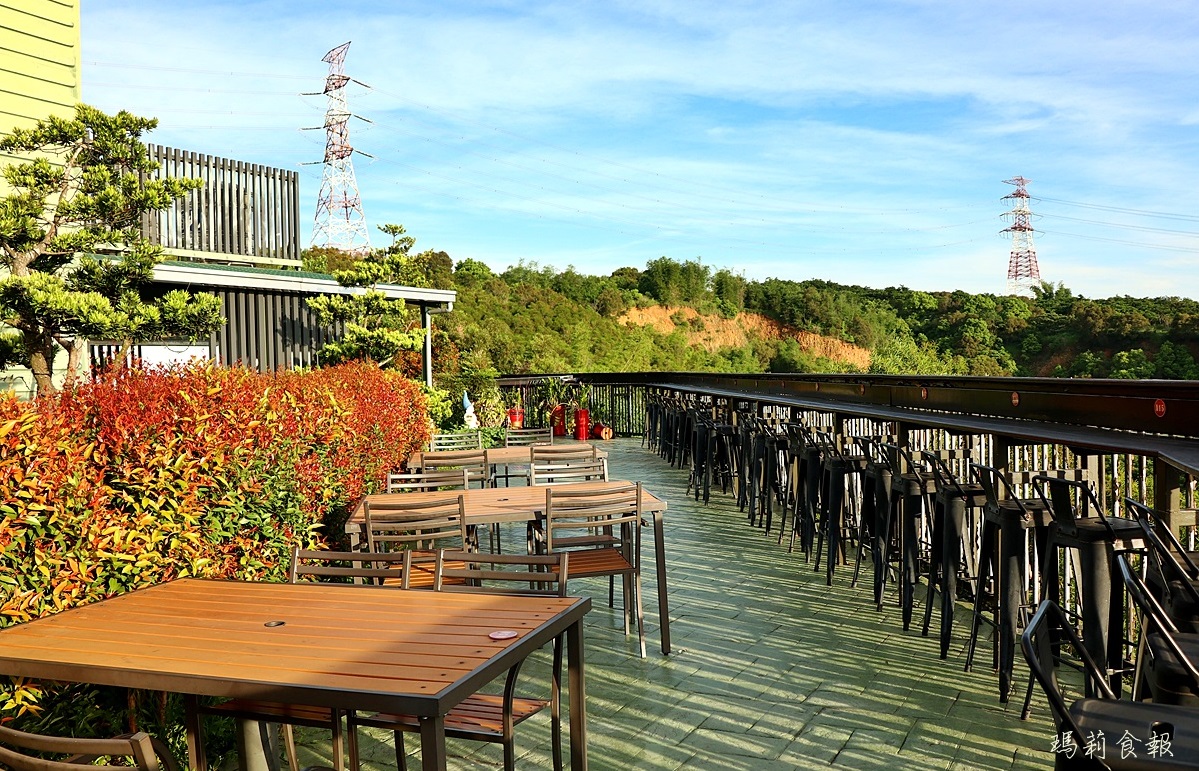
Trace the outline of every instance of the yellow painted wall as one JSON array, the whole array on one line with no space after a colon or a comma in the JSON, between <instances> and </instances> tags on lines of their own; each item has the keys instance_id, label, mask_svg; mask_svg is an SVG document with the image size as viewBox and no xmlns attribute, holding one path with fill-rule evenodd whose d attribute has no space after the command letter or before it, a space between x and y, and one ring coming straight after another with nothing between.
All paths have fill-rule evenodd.
<instances>
[{"instance_id":1,"label":"yellow painted wall","mask_svg":"<svg viewBox=\"0 0 1199 771\"><path fill-rule=\"evenodd\" d=\"M81 98L80 0L0 0L0 133L16 126L30 126L37 120L53 114L70 115Z\"/></svg>"},{"instance_id":2,"label":"yellow painted wall","mask_svg":"<svg viewBox=\"0 0 1199 771\"><path fill-rule=\"evenodd\" d=\"M80 0L0 0L0 133L6 133L14 127L27 127L50 115L72 116L76 104L81 100ZM15 369L0 373L0 391L13 390L22 396L28 395L33 382L27 370ZM15 159L0 152L0 166L6 165ZM0 195L8 189L6 183L0 177ZM62 357L55 369L60 369L66 358Z\"/></svg>"}]
</instances>

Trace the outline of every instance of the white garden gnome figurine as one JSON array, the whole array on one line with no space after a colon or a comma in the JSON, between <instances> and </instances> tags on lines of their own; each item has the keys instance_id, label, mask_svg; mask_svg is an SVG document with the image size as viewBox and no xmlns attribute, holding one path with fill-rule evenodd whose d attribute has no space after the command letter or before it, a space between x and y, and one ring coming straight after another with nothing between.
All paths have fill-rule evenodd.
<instances>
[{"instance_id":1,"label":"white garden gnome figurine","mask_svg":"<svg viewBox=\"0 0 1199 771\"><path fill-rule=\"evenodd\" d=\"M463 404L465 411L464 422L467 428L474 430L479 428L479 422L474 410L473 404L470 401L466 391L464 391L463 398Z\"/></svg>"}]
</instances>

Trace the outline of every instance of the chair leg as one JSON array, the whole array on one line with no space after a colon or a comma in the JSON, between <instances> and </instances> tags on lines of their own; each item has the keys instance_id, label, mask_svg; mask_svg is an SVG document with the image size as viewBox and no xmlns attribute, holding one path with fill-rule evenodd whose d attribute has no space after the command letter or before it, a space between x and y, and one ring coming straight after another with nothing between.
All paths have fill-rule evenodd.
<instances>
[{"instance_id":1,"label":"chair leg","mask_svg":"<svg viewBox=\"0 0 1199 771\"><path fill-rule=\"evenodd\" d=\"M354 721L354 712L347 712L346 728L347 732L346 739L348 750L348 765L349 771L359 771L360 767L360 750L357 739L357 732L356 725Z\"/></svg>"},{"instance_id":2,"label":"chair leg","mask_svg":"<svg viewBox=\"0 0 1199 771\"><path fill-rule=\"evenodd\" d=\"M408 771L406 756L406 752L403 735L403 731L394 731L394 744L398 771Z\"/></svg>"},{"instance_id":3,"label":"chair leg","mask_svg":"<svg viewBox=\"0 0 1199 771\"><path fill-rule=\"evenodd\" d=\"M553 763L554 771L563 771L562 741L561 704L561 676L563 656L563 638L561 635L554 640L553 647L553 665L551 687L551 730Z\"/></svg>"},{"instance_id":4,"label":"chair leg","mask_svg":"<svg viewBox=\"0 0 1199 771\"><path fill-rule=\"evenodd\" d=\"M635 587L637 623L640 647L640 655L643 659L647 657L644 623L644 615L642 597L642 588L640 571L638 570L634 575L633 583Z\"/></svg>"},{"instance_id":5,"label":"chair leg","mask_svg":"<svg viewBox=\"0 0 1199 771\"><path fill-rule=\"evenodd\" d=\"M296 746L293 726L289 724L283 724L281 727L289 768L293 771L300 771Z\"/></svg>"},{"instance_id":6,"label":"chair leg","mask_svg":"<svg viewBox=\"0 0 1199 771\"><path fill-rule=\"evenodd\" d=\"M334 710L332 714L332 735L333 767L335 771L343 771L343 740L341 716L339 711Z\"/></svg>"},{"instance_id":7,"label":"chair leg","mask_svg":"<svg viewBox=\"0 0 1199 771\"><path fill-rule=\"evenodd\" d=\"M983 590L991 571L989 569L994 563L993 557L997 548L995 541L997 526L984 520L981 541L977 583L971 619L971 626L967 649L964 671L971 671L980 628L983 622ZM996 591L996 608L1002 601L999 591ZM996 565L996 587L999 587L998 568Z\"/></svg>"}]
</instances>

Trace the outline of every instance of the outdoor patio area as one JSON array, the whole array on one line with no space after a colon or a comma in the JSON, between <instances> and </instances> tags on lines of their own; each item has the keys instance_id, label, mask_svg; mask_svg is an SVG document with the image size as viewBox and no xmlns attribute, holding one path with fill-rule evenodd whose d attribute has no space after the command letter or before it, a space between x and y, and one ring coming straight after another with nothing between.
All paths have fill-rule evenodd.
<instances>
[{"instance_id":1,"label":"outdoor patio area","mask_svg":"<svg viewBox=\"0 0 1199 771\"><path fill-rule=\"evenodd\" d=\"M687 471L672 468L633 437L606 442L612 479L638 480L670 505L665 519L673 653L663 657L660 646L651 542L643 546L648 659L637 657L636 633L624 637L620 610L607 608L607 582L601 579L571 582L571 591L593 597L594 608L586 620L587 705L590 767L594 769L802 769L834 766L857 769L967 769L1050 768L1054 731L1043 696L1037 690L1031 720L1018 720L1027 669L1018 661L1016 679L1021 691L1006 707L998 702L996 679L990 668L990 637L981 642L975 672L963 673L967 611L961 604L949 660L938 659L936 638L903 632L891 585L886 610L878 613L871 602L868 570L857 588L850 588L852 565L839 569L833 587L802 558L749 525L730 495L715 493L707 506L686 495ZM551 768L548 714L543 714L517 727L518 768ZM500 746L449 740L450 769L502 767ZM396 768L390 734L361 733L364 769ZM302 764L328 764L329 733L303 731ZM534 692L548 680L548 655L525 666L520 683ZM524 530L505 532L505 545L524 544ZM415 754L420 739L410 735L407 748Z\"/></svg>"}]
</instances>

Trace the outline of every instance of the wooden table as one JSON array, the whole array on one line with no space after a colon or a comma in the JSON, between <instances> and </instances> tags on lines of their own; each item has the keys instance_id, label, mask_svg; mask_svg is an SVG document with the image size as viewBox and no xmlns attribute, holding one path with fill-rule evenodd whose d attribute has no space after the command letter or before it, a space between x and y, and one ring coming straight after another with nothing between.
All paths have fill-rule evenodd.
<instances>
[{"instance_id":1,"label":"wooden table","mask_svg":"<svg viewBox=\"0 0 1199 771\"><path fill-rule=\"evenodd\" d=\"M608 481L501 488L470 489L463 491L427 491L369 495L365 500L375 504L399 501L426 502L457 493L465 497L466 519L468 525L489 525L493 523L527 522L545 509L546 489L603 490L631 484L627 481ZM655 560L662 653L669 654L671 650L664 536L664 515L668 503L643 488L643 509L652 514L655 546ZM345 531L349 536L352 548L359 548L365 517L364 503L359 504L347 521Z\"/></svg>"},{"instance_id":2,"label":"wooden table","mask_svg":"<svg viewBox=\"0 0 1199 771\"><path fill-rule=\"evenodd\" d=\"M189 695L187 723L190 768L204 770L205 762L198 751L195 696L239 697L367 711L400 712L420 716L423 769L446 769L444 718L451 708L564 631L567 635L571 768L587 768L582 619L590 608L590 599L408 591L390 588L323 584L284 584L182 579L0 630L0 674L42 679L168 691ZM519 632L513 640L492 641L487 635L502 628Z\"/></svg>"}]
</instances>

